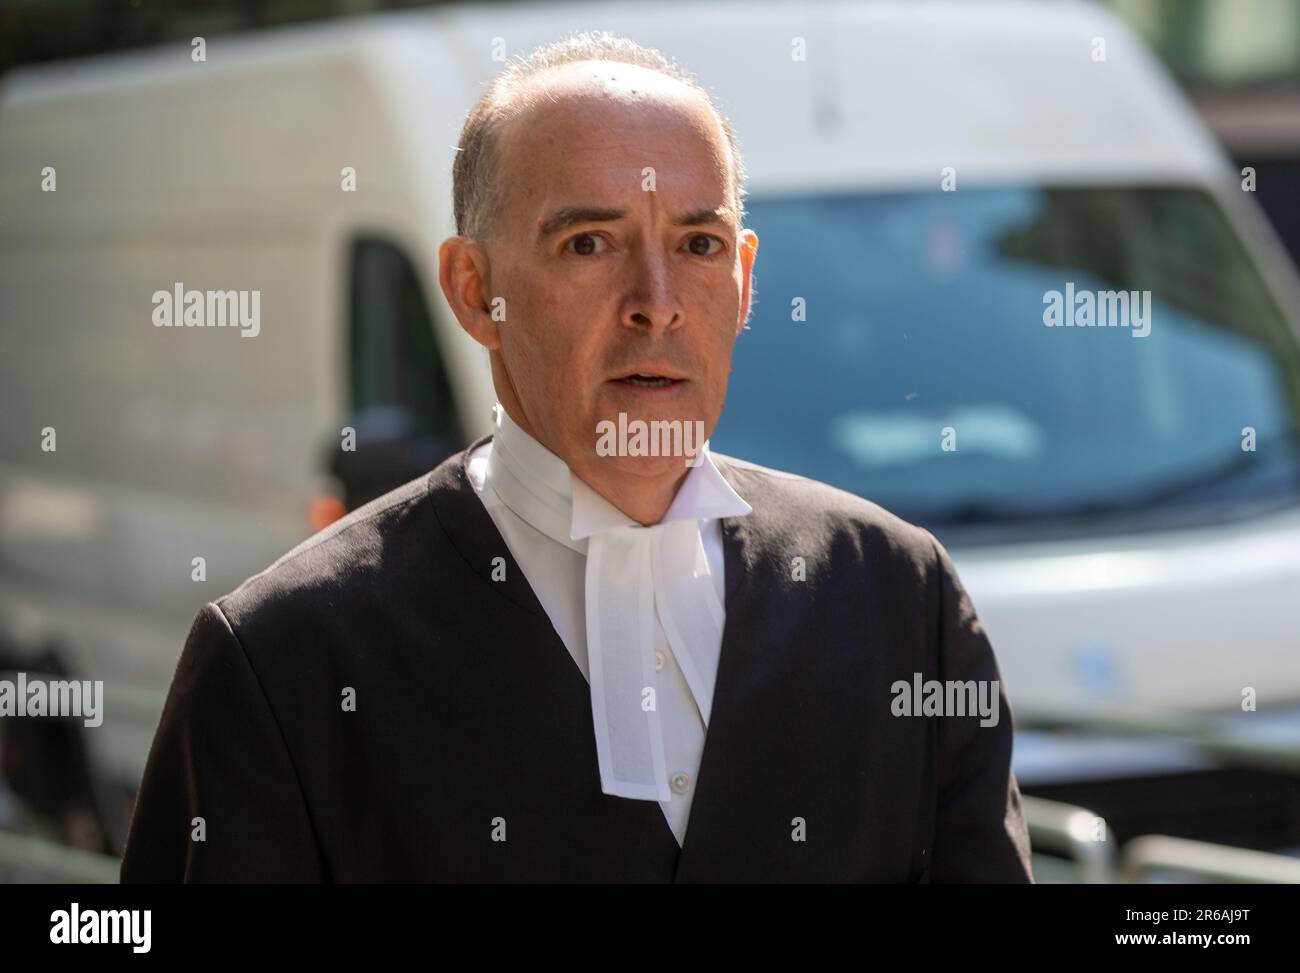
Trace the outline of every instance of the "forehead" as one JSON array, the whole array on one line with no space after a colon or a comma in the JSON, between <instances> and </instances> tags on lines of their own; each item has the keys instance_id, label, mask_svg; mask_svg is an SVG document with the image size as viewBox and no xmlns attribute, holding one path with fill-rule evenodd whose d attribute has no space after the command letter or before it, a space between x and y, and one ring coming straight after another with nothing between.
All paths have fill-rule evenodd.
<instances>
[{"instance_id":1,"label":"forehead","mask_svg":"<svg viewBox=\"0 0 1300 973\"><path fill-rule=\"evenodd\" d=\"M705 99L678 81L637 66L596 62L580 62L549 71L529 83L534 105L506 124L499 143L501 173L515 204L537 209L560 200L588 203L612 203L642 189L646 167L654 168L656 191L696 205L726 203L731 189L731 159L724 129Z\"/></svg>"}]
</instances>

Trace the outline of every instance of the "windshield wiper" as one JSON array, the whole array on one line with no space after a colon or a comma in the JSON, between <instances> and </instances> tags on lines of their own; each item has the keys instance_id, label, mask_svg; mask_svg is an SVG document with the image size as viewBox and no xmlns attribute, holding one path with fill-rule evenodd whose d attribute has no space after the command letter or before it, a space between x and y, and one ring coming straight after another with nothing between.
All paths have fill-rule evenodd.
<instances>
[{"instance_id":1,"label":"windshield wiper","mask_svg":"<svg viewBox=\"0 0 1300 973\"><path fill-rule=\"evenodd\" d=\"M946 526L999 525L1055 520L1080 521L1150 510L1197 493L1213 489L1243 477L1276 467L1279 454L1271 444L1268 452L1248 452L1235 450L1218 463L1190 475L1177 477L1138 493L1122 492L1112 497L1053 505L1040 505L974 500L927 512L915 519ZM1300 431L1279 441L1284 445L1286 463L1292 471L1292 492L1300 492Z\"/></svg>"}]
</instances>

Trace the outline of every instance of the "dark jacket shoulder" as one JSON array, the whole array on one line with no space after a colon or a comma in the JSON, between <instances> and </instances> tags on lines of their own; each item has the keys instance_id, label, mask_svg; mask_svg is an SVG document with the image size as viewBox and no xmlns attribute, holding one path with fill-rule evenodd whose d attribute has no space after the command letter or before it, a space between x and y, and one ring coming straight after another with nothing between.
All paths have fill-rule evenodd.
<instances>
[{"instance_id":1,"label":"dark jacket shoulder","mask_svg":"<svg viewBox=\"0 0 1300 973\"><path fill-rule=\"evenodd\" d=\"M441 467L433 473L426 473L361 506L306 539L216 601L236 629L241 621L273 606L288 606L297 602L309 607L331 606L337 601L347 603L353 596L382 587L394 572L410 566L436 519L429 500L430 482Z\"/></svg>"},{"instance_id":2,"label":"dark jacket shoulder","mask_svg":"<svg viewBox=\"0 0 1300 973\"><path fill-rule=\"evenodd\" d=\"M905 520L868 499L819 481L717 453L712 458L740 495L754 508L746 520L751 522L747 536L759 557L794 550L809 558L835 563L840 570L854 563L880 566L882 558L908 574L910 580L924 581L942 557L940 544L928 530Z\"/></svg>"}]
</instances>

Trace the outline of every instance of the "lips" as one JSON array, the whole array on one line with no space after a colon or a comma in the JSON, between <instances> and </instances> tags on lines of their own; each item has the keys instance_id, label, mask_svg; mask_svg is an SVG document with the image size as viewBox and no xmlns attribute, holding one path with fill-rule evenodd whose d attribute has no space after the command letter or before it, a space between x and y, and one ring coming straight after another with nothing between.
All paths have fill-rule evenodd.
<instances>
[{"instance_id":1,"label":"lips","mask_svg":"<svg viewBox=\"0 0 1300 973\"><path fill-rule=\"evenodd\" d=\"M680 372L647 363L635 366L618 376L613 380L622 384L643 388L665 388L687 381Z\"/></svg>"},{"instance_id":2,"label":"lips","mask_svg":"<svg viewBox=\"0 0 1300 973\"><path fill-rule=\"evenodd\" d=\"M683 380L659 375L653 375L633 374L616 380L622 383L645 388L662 388L677 384Z\"/></svg>"}]
</instances>

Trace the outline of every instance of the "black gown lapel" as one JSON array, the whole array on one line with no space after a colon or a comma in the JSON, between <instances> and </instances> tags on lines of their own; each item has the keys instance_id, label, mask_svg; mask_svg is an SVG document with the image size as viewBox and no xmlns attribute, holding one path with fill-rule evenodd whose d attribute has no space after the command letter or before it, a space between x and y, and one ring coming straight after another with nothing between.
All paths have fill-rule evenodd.
<instances>
[{"instance_id":1,"label":"black gown lapel","mask_svg":"<svg viewBox=\"0 0 1300 973\"><path fill-rule=\"evenodd\" d=\"M756 611L756 587L750 578L752 546L748 540L750 526L745 516L721 519L725 577L725 617L722 641L708 727L686 834L676 871L674 882L698 882L709 855L710 837L718 830L738 827L744 807L736 802L738 775L748 762L742 759L746 740L737 738L737 715L746 704L748 678L753 677L752 643L745 633L752 630ZM715 464L734 488L738 489L723 458L714 454Z\"/></svg>"},{"instance_id":2,"label":"black gown lapel","mask_svg":"<svg viewBox=\"0 0 1300 973\"><path fill-rule=\"evenodd\" d=\"M538 653L545 653L546 664L564 670L565 699L550 701L556 705L582 707L588 728L590 766L598 781L595 735L589 684L558 633L467 476L468 456L493 437L486 435L430 474L430 491L441 528L473 571L492 582L493 558L504 557L506 565L506 579L492 583L502 597L534 616ZM678 862L681 850L658 802L612 798L608 800L625 801L623 819L631 821L639 834L629 837L629 842L648 846L656 860ZM530 718L544 720L548 717L543 712ZM664 875L665 882L673 875Z\"/></svg>"}]
</instances>

